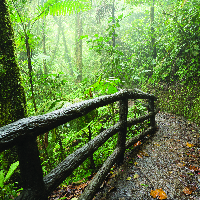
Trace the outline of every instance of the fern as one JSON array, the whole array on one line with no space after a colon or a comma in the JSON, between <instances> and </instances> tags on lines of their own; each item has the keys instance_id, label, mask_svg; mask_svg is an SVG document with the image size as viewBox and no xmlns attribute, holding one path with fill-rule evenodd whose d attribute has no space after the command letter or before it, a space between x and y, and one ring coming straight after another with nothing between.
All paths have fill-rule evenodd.
<instances>
[{"instance_id":1,"label":"fern","mask_svg":"<svg viewBox=\"0 0 200 200\"><path fill-rule=\"evenodd\" d=\"M62 1L54 0L46 0L48 1L44 3L44 5L39 7L39 9L41 13L39 16L40 18L49 14L52 15L66 15L66 13L71 14L74 12L86 11L91 9L91 1L87 0L76 1L72 0L66 0Z\"/></svg>"},{"instance_id":2,"label":"fern","mask_svg":"<svg viewBox=\"0 0 200 200\"><path fill-rule=\"evenodd\" d=\"M0 187L3 188L5 182L8 181L11 176L14 172L18 166L19 165L19 161L14 162L16 163L11 164L11 165L7 174L5 178L4 177L5 173L2 169L0 172Z\"/></svg>"}]
</instances>

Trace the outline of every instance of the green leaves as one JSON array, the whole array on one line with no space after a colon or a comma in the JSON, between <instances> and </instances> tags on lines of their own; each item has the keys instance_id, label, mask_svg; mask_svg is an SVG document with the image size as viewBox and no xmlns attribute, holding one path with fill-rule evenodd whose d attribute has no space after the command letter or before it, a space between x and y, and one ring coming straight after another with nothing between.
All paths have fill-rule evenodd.
<instances>
[{"instance_id":1,"label":"green leaves","mask_svg":"<svg viewBox=\"0 0 200 200\"><path fill-rule=\"evenodd\" d=\"M163 26L163 21L157 21L158 25L154 27L157 32L160 41L156 44L161 48L157 49L158 55L156 65L158 65L154 69L154 80L157 81L156 77L162 80L173 80L190 83L193 76L197 78L198 71L196 67L198 64L199 60L198 56L199 52L195 48L200 45L198 41L199 35L199 26L197 25L200 21L199 12L199 8L197 8L195 0L190 2L182 1L178 3L175 3L173 8L171 11L163 12L163 16L165 20L165 26Z\"/></svg>"},{"instance_id":2,"label":"green leaves","mask_svg":"<svg viewBox=\"0 0 200 200\"><path fill-rule=\"evenodd\" d=\"M105 94L112 94L116 92L117 92L117 86L120 82L120 80L114 77L110 77L107 79L103 79L102 81L101 76L98 81L92 85L87 89L85 90L84 94L87 95L91 92L99 94L97 95L99 96Z\"/></svg>"},{"instance_id":3,"label":"green leaves","mask_svg":"<svg viewBox=\"0 0 200 200\"><path fill-rule=\"evenodd\" d=\"M19 161L16 162L12 164L11 165L8 172L4 178L5 173L2 169L0 172L0 187L3 188L4 187L4 183L9 180L11 176L14 172L18 166L19 165Z\"/></svg>"},{"instance_id":4,"label":"green leaves","mask_svg":"<svg viewBox=\"0 0 200 200\"><path fill-rule=\"evenodd\" d=\"M87 38L88 40L88 35L83 35L79 37L81 38L79 39L82 39Z\"/></svg>"},{"instance_id":5,"label":"green leaves","mask_svg":"<svg viewBox=\"0 0 200 200\"><path fill-rule=\"evenodd\" d=\"M4 180L5 183L7 180L9 180L9 179L14 172L17 167L18 167L19 163L19 161L14 162L16 163L11 164L11 165L7 174Z\"/></svg>"},{"instance_id":6,"label":"green leaves","mask_svg":"<svg viewBox=\"0 0 200 200\"><path fill-rule=\"evenodd\" d=\"M0 172L0 187L3 188L4 184L4 175L5 173L2 169Z\"/></svg>"},{"instance_id":7,"label":"green leaves","mask_svg":"<svg viewBox=\"0 0 200 200\"><path fill-rule=\"evenodd\" d=\"M70 0L61 1L53 0L49 0L45 2L44 5L39 7L41 14L37 17L41 18L46 15L50 14L51 15L66 15L66 13L71 14L75 12L86 11L91 9L91 2L87 0L76 1Z\"/></svg>"},{"instance_id":8,"label":"green leaves","mask_svg":"<svg viewBox=\"0 0 200 200\"><path fill-rule=\"evenodd\" d=\"M117 17L119 20L123 18L123 13Z\"/></svg>"}]
</instances>

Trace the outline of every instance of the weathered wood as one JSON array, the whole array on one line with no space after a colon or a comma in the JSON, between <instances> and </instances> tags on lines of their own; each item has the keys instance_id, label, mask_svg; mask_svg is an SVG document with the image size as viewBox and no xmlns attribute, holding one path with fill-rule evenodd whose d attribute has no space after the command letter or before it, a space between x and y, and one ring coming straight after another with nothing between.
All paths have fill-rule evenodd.
<instances>
[{"instance_id":1,"label":"weathered wood","mask_svg":"<svg viewBox=\"0 0 200 200\"><path fill-rule=\"evenodd\" d=\"M44 177L44 181L46 189L46 191L48 194L67 178L73 171L75 169L88 157L102 145L109 138L115 134L119 131L122 130L123 124L118 122L117 124L112 127L109 128L102 132L92 140L89 142L84 146L78 149L73 153L71 154L54 169L47 175ZM132 126L134 124L144 121L144 120L150 118L148 117L156 114L154 113L150 113L144 116L143 118L143 116L137 119L132 119L128 120L128 126ZM127 145L132 146L130 145L135 143L140 139L140 135L135 137L137 139L134 139L131 143L131 139L128 144L126 143L125 149L128 149ZM144 135L148 135L147 134L154 130L152 128L148 128L147 133L145 131ZM143 132L141 138L144 137Z\"/></svg>"},{"instance_id":2,"label":"weathered wood","mask_svg":"<svg viewBox=\"0 0 200 200\"><path fill-rule=\"evenodd\" d=\"M117 147L112 154L106 161L91 182L91 183L80 198L88 200L92 198L101 184L111 167L116 161L122 162L123 160L125 149L131 146L146 135L155 130L155 115L157 111L154 111L154 102L157 98L151 95L136 89L134 90L121 90L120 92L81 102L70 107L60 109L44 115L30 117L22 119L1 128L0 129L0 152L13 146L16 145L18 146L21 174L25 182L24 189L20 196L15 199L20 200L33 200L35 199L40 200L47 199L47 196L60 184L85 160L112 136L118 132L118 140ZM82 116L99 107L115 102L116 101L120 101L120 121L112 127L102 132L92 140L90 141L84 146L78 149L64 160L47 175L42 179L42 171L39 159L39 155L35 138L40 135L58 126L74 119ZM128 103L128 99L150 99L148 108L150 113L136 119L130 119L127 123ZM150 118L152 128L150 127L139 135L126 142L126 136L127 126L129 127L137 123L138 123Z\"/></svg>"},{"instance_id":3,"label":"weathered wood","mask_svg":"<svg viewBox=\"0 0 200 200\"><path fill-rule=\"evenodd\" d=\"M151 98L149 100L149 112L153 112L154 110L154 100L155 99ZM155 116L151 116L150 119L150 126L154 127L155 125Z\"/></svg>"},{"instance_id":4,"label":"weathered wood","mask_svg":"<svg viewBox=\"0 0 200 200\"><path fill-rule=\"evenodd\" d=\"M71 154L63 161L48 174L44 177L44 180L46 191L49 194L69 176L73 171L95 151L103 144L112 136L122 129L122 124L118 122L118 123L102 132L92 140L88 142L88 143Z\"/></svg>"},{"instance_id":5,"label":"weathered wood","mask_svg":"<svg viewBox=\"0 0 200 200\"><path fill-rule=\"evenodd\" d=\"M21 177L23 181L23 190L21 194L15 199L18 200L46 200L49 198L48 197L45 193L45 186L43 180L43 175L41 163L39 158L39 154L36 139L36 137L31 137L26 139L26 142L22 142L17 145L17 148L19 157L20 171Z\"/></svg>"},{"instance_id":6,"label":"weathered wood","mask_svg":"<svg viewBox=\"0 0 200 200\"><path fill-rule=\"evenodd\" d=\"M91 154L90 158L89 156L90 162L90 170L91 168L93 173L95 169L95 162L94 164L93 154ZM92 136L92 132L91 131L90 124L88 127L89 133L88 140L91 141ZM94 153L94 152L93 151L93 153Z\"/></svg>"},{"instance_id":7,"label":"weathered wood","mask_svg":"<svg viewBox=\"0 0 200 200\"><path fill-rule=\"evenodd\" d=\"M75 104L74 104L69 107L64 108L42 115L25 118L19 120L10 124L0 128L0 152L10 148L15 145L19 142L26 139L27 136L36 136L40 135L74 119L82 116L88 113L96 108L118 101L124 98L131 99L147 99L151 98L156 100L157 98L150 94L148 94L136 89L132 90L122 90L114 94L102 96L97 98L88 100Z\"/></svg>"},{"instance_id":8,"label":"weathered wood","mask_svg":"<svg viewBox=\"0 0 200 200\"><path fill-rule=\"evenodd\" d=\"M82 195L77 199L80 200L92 200L94 196L100 187L103 181L107 175L114 163L116 163L119 159L121 154L121 150L118 146L113 152L107 159L94 177L90 183L86 188ZM142 132L142 133L127 141L125 145L125 149L129 148L130 147L136 143L137 141L141 140L147 135L151 133L156 129L152 127L149 127L148 129Z\"/></svg>"},{"instance_id":9,"label":"weathered wood","mask_svg":"<svg viewBox=\"0 0 200 200\"><path fill-rule=\"evenodd\" d=\"M88 185L83 193L78 199L79 200L92 200L95 194L100 187L103 181L107 175L111 168L114 164L119 158L120 154L120 149L118 146L113 152L107 159L94 177L91 181L89 185Z\"/></svg>"},{"instance_id":10,"label":"weathered wood","mask_svg":"<svg viewBox=\"0 0 200 200\"><path fill-rule=\"evenodd\" d=\"M121 148L120 149L120 154L118 162L119 165L123 163L125 150L126 135L127 131L127 122L128 106L128 99L125 98L119 101L119 122L121 122L123 127L122 128L119 132L118 134L118 138L117 147Z\"/></svg>"}]
</instances>

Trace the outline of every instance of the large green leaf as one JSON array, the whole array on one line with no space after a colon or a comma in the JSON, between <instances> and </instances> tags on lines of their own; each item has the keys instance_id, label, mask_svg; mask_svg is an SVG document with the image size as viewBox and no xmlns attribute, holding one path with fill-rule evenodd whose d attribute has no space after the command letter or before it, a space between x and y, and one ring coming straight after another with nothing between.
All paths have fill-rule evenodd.
<instances>
[{"instance_id":1,"label":"large green leaf","mask_svg":"<svg viewBox=\"0 0 200 200\"><path fill-rule=\"evenodd\" d=\"M11 165L7 174L4 180L5 183L7 180L9 180L9 179L14 172L17 167L18 167L19 163L19 161L14 162L16 163L11 164Z\"/></svg>"}]
</instances>

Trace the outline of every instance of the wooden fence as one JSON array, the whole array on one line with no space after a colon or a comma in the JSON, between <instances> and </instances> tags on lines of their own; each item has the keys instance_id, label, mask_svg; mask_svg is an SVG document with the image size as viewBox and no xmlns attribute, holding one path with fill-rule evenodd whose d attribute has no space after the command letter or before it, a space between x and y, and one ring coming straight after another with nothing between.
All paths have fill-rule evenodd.
<instances>
[{"instance_id":1,"label":"wooden fence","mask_svg":"<svg viewBox=\"0 0 200 200\"><path fill-rule=\"evenodd\" d=\"M154 101L158 100L155 96L143 92L137 89L132 90L122 90L114 94L102 96L97 98L84 101L52 112L47 114L25 118L24 118L0 128L0 152L10 148L15 145L16 145L19 158L20 171L24 186L23 191L15 200L46 200L53 190L57 188L72 172L98 149L102 145L111 137L118 132L118 140L117 145L113 153L109 156L80 197L79 200L91 200L104 180L110 169L115 163L121 163L123 162L125 150L147 135L155 131L155 115L157 112L154 108ZM72 120L82 116L99 107L116 102L119 101L119 122L113 126L103 131L85 145L68 156L48 174L44 178L40 161L36 139L37 136L40 135ZM149 113L136 119L131 119L127 121L128 105L128 99L148 99L148 109ZM148 119L150 120L150 126L143 132L127 141L126 138L127 127L140 123Z\"/></svg>"}]
</instances>

